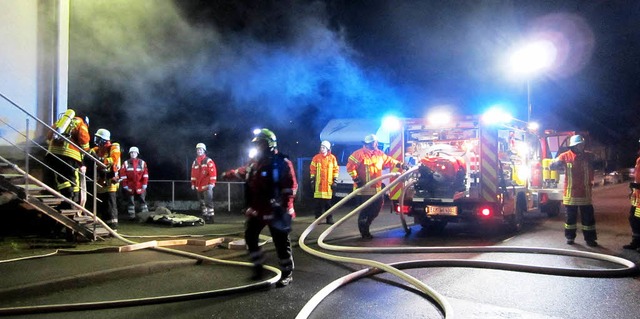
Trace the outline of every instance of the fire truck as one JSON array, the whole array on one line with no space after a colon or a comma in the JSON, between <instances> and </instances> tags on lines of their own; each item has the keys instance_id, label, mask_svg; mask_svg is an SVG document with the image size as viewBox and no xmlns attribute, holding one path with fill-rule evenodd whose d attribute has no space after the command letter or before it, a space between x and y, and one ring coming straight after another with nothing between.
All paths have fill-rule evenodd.
<instances>
[{"instance_id":1,"label":"fire truck","mask_svg":"<svg viewBox=\"0 0 640 319\"><path fill-rule=\"evenodd\" d=\"M559 213L562 199L562 186L560 172L550 170L550 164L555 156L566 149L567 138L575 133L546 131L540 135L527 127L527 123L515 120L495 121L491 118L476 116L464 116L449 121L443 120L431 121L427 119L399 119L398 129L389 133L389 155L407 164L419 165L418 169L406 182L398 184L389 191L395 213L413 216L415 223L430 231L441 231L449 222L466 222L485 225L502 225L513 231L520 230L524 215L536 209L553 217Z\"/></svg>"}]
</instances>

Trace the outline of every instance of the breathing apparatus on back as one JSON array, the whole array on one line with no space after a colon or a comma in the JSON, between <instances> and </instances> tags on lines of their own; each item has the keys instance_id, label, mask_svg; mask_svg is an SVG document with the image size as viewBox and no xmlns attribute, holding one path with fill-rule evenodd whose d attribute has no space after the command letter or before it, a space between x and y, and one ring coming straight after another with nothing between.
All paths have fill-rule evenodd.
<instances>
[{"instance_id":1,"label":"breathing apparatus on back","mask_svg":"<svg viewBox=\"0 0 640 319\"><path fill-rule=\"evenodd\" d=\"M59 118L56 122L54 126L58 134L54 134L54 140L61 140L60 134L65 136L65 138L69 136L74 127L73 123L73 119L75 116L75 111L71 109L67 109L64 113L61 114Z\"/></svg>"}]
</instances>

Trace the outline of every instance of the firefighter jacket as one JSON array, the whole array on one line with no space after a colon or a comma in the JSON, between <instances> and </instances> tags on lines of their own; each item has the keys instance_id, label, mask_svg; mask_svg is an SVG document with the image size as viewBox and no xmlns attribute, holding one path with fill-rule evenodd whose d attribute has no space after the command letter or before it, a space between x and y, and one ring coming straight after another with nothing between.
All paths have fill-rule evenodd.
<instances>
[{"instance_id":1,"label":"firefighter jacket","mask_svg":"<svg viewBox=\"0 0 640 319\"><path fill-rule=\"evenodd\" d=\"M119 143L113 143L109 141L102 146L94 146L89 152L92 156L100 161L107 166L105 169L99 168L98 174L97 189L97 193L116 192L119 186L118 179L118 175L121 165L121 152ZM92 167L92 163L87 163L91 165Z\"/></svg>"},{"instance_id":2,"label":"firefighter jacket","mask_svg":"<svg viewBox=\"0 0 640 319\"><path fill-rule=\"evenodd\" d=\"M247 166L232 170L233 174L246 182L245 186L246 206L255 210L257 216L263 223L268 224L282 215L290 212L294 212L294 201L298 186L293 165L291 161L285 156L278 153L270 153L257 161L253 161Z\"/></svg>"},{"instance_id":3,"label":"firefighter jacket","mask_svg":"<svg viewBox=\"0 0 640 319\"><path fill-rule=\"evenodd\" d=\"M149 178L147 165L145 161L141 159L137 158L130 158L124 162L121 168L119 173L122 187L129 191L130 194L140 195L146 190Z\"/></svg>"},{"instance_id":4,"label":"firefighter jacket","mask_svg":"<svg viewBox=\"0 0 640 319\"><path fill-rule=\"evenodd\" d=\"M346 166L348 174L351 176L354 181L359 180L364 183L381 176L384 168L390 168L401 165L402 163L387 155L379 149L371 150L363 147L350 155ZM361 191L360 195L373 195L381 190L381 181L378 182ZM354 190L359 186L354 183Z\"/></svg>"},{"instance_id":5,"label":"firefighter jacket","mask_svg":"<svg viewBox=\"0 0 640 319\"><path fill-rule=\"evenodd\" d=\"M74 145L61 138L57 138L51 130L46 137L49 144L48 151L58 156L63 156L71 158L80 163L82 163L83 155L78 146L85 151L89 151L91 137L88 130L88 126L81 117L74 117L66 132L62 134L77 145Z\"/></svg>"},{"instance_id":6,"label":"firefighter jacket","mask_svg":"<svg viewBox=\"0 0 640 319\"><path fill-rule=\"evenodd\" d=\"M592 166L593 158L593 154L589 152L576 153L570 150L560 154L557 158L555 165L562 163L565 168L565 174L563 200L563 205L592 205L592 183L594 176Z\"/></svg>"},{"instance_id":7,"label":"firefighter jacket","mask_svg":"<svg viewBox=\"0 0 640 319\"><path fill-rule=\"evenodd\" d=\"M321 153L316 154L312 159L310 166L310 177L313 182L314 180L314 198L331 199L333 194L332 187L335 179L337 179L339 173L339 169L336 157L331 152L327 152L326 155Z\"/></svg>"},{"instance_id":8,"label":"firefighter jacket","mask_svg":"<svg viewBox=\"0 0 640 319\"><path fill-rule=\"evenodd\" d=\"M631 205L635 207L636 207L634 214L635 217L640 218L640 189L636 188L633 188L631 196ZM640 183L640 158L639 156L636 160L634 171L634 183Z\"/></svg>"},{"instance_id":9,"label":"firefighter jacket","mask_svg":"<svg viewBox=\"0 0 640 319\"><path fill-rule=\"evenodd\" d=\"M191 172L191 185L194 186L197 191L204 191L208 189L208 185L215 185L217 181L217 171L216 166L214 161L205 155L197 156L192 165Z\"/></svg>"}]
</instances>

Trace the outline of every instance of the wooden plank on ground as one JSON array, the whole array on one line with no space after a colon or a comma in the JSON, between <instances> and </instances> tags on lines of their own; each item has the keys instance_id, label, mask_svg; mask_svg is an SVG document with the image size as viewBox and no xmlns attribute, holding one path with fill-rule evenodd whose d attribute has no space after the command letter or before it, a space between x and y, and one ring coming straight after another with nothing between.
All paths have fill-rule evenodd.
<instances>
[{"instance_id":1,"label":"wooden plank on ground","mask_svg":"<svg viewBox=\"0 0 640 319\"><path fill-rule=\"evenodd\" d=\"M221 244L224 240L224 238L217 238L213 239L205 240L193 239L189 239L188 242L189 245L202 246L208 246L217 245Z\"/></svg>"},{"instance_id":2,"label":"wooden plank on ground","mask_svg":"<svg viewBox=\"0 0 640 319\"><path fill-rule=\"evenodd\" d=\"M144 249L158 246L158 242L154 240L155 241L151 241L135 244L119 247L119 252L128 252L136 250Z\"/></svg>"},{"instance_id":3,"label":"wooden plank on ground","mask_svg":"<svg viewBox=\"0 0 640 319\"><path fill-rule=\"evenodd\" d=\"M163 246L171 246L186 245L188 244L188 240L186 239L178 239L176 240L166 240L158 241L158 246L162 247Z\"/></svg>"}]
</instances>

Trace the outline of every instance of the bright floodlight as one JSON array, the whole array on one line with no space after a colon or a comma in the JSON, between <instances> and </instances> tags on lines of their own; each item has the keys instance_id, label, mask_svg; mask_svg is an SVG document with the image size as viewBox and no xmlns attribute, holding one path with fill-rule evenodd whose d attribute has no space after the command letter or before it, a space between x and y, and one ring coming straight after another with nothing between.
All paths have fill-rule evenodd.
<instances>
[{"instance_id":1,"label":"bright floodlight","mask_svg":"<svg viewBox=\"0 0 640 319\"><path fill-rule=\"evenodd\" d=\"M545 40L541 40L528 43L514 51L510 58L509 64L513 73L527 76L531 76L550 67L554 62L557 54L557 50L555 46L552 42Z\"/></svg>"},{"instance_id":2,"label":"bright floodlight","mask_svg":"<svg viewBox=\"0 0 640 319\"><path fill-rule=\"evenodd\" d=\"M382 126L386 132L390 132L397 131L401 128L401 124L399 119L397 117L393 116L387 116L383 118L382 122Z\"/></svg>"},{"instance_id":3,"label":"bright floodlight","mask_svg":"<svg viewBox=\"0 0 640 319\"><path fill-rule=\"evenodd\" d=\"M427 118L428 122L433 125L445 125L451 122L452 118L451 119L451 115L449 112L440 111L429 114Z\"/></svg>"},{"instance_id":4,"label":"bright floodlight","mask_svg":"<svg viewBox=\"0 0 640 319\"><path fill-rule=\"evenodd\" d=\"M529 122L527 128L531 131L537 131L539 128L539 123L535 122Z\"/></svg>"},{"instance_id":5,"label":"bright floodlight","mask_svg":"<svg viewBox=\"0 0 640 319\"><path fill-rule=\"evenodd\" d=\"M508 123L512 121L513 117L508 113L498 107L491 107L490 109L485 112L482 116L482 120L486 123L490 124L503 123Z\"/></svg>"}]
</instances>

